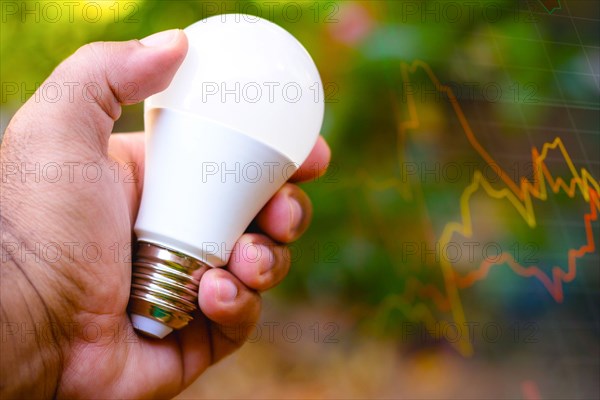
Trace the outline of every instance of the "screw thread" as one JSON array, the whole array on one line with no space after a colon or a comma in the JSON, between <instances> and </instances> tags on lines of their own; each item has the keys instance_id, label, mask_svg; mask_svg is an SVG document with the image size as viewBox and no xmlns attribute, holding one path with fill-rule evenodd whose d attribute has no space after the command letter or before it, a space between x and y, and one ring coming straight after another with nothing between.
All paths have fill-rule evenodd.
<instances>
[{"instance_id":1,"label":"screw thread","mask_svg":"<svg viewBox=\"0 0 600 400\"><path fill-rule=\"evenodd\" d=\"M196 259L158 245L146 242L140 240L133 264L132 281L129 305L129 312L151 318L174 329L180 329L187 325L193 318L191 314L197 307L197 301L200 276L209 266Z\"/></svg>"}]
</instances>

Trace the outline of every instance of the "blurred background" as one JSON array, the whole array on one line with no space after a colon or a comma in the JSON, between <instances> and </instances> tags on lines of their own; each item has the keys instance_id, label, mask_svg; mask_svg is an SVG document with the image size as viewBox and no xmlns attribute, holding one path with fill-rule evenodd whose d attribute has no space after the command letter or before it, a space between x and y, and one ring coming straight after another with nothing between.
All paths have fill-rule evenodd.
<instances>
[{"instance_id":1,"label":"blurred background","mask_svg":"<svg viewBox=\"0 0 600 400\"><path fill-rule=\"evenodd\" d=\"M509 398L513 399L598 398L600 369L599 336L598 178L600 174L599 96L600 92L600 2L583 0L395 1L42 1L1 3L1 124L3 132L11 117L59 62L87 42L136 39L164 29L181 28L211 15L234 12L257 15L281 25L299 39L314 58L325 86L326 112L323 132L334 152L328 175L304 187L314 201L314 222L307 234L292 246L293 268L283 285L265 295L263 317L245 347L204 374L179 398ZM126 107L114 131L143 130L142 105Z\"/></svg>"}]
</instances>

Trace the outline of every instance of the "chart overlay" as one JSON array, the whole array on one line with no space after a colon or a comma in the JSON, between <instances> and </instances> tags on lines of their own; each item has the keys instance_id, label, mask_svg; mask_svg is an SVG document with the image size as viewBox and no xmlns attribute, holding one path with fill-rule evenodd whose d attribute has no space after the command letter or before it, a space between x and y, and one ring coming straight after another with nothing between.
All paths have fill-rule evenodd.
<instances>
[{"instance_id":1,"label":"chart overlay","mask_svg":"<svg viewBox=\"0 0 600 400\"><path fill-rule=\"evenodd\" d=\"M578 259L597 251L592 225L598 221L599 197L600 189L597 181L587 169L575 167L568 150L559 136L552 141L541 144L540 149L531 147L531 161L533 168L533 179L522 177L517 181L506 171L502 169L490 153L480 142L451 87L443 84L427 63L418 60L411 63L401 63L401 77L409 89L413 74L424 73L431 83L450 105L470 146L497 175L498 179L493 182L479 169L474 170L469 185L465 187L457 201L460 205L460 219L446 223L437 241L439 265L444 284L442 289L430 283L422 283L416 278L409 279L402 294L388 298L384 306L400 308L408 318L420 320L427 325L439 324L429 303L439 312L450 312L455 328L464 330L459 334L460 340L455 344L460 353L466 356L473 354L473 348L466 327L467 320L461 298L461 290L468 288L487 278L492 268L508 268L519 277L538 280L557 303L564 300L564 285L576 279ZM534 201L546 202L550 194L565 193L570 199L581 198L590 206L585 210L580 210L585 231L586 243L580 247L568 249L566 265L556 265L548 272L538 266L523 266L508 252L503 252L495 257L486 259L479 264L472 265L468 272L458 272L446 253L441 250L453 241L473 238L473 218L477 217L472 208L473 197L477 194L482 194L495 201L507 204L515 210L529 228L535 228L537 224L535 205ZM398 114L407 116L399 122L397 131L398 149L398 162L402 165L405 161L405 146L413 134L418 136L421 122L413 90L406 90L405 110L398 110ZM550 156L563 162L569 172L564 176L552 174L547 162ZM411 183L396 181L398 191L408 200L413 198ZM382 188L389 187L391 182L379 183Z\"/></svg>"}]
</instances>

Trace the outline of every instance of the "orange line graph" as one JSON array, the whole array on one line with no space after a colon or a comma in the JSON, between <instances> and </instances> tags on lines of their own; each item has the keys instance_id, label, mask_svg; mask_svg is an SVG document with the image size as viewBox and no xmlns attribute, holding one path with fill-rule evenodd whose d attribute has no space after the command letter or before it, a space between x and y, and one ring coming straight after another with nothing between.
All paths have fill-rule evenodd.
<instances>
[{"instance_id":1,"label":"orange line graph","mask_svg":"<svg viewBox=\"0 0 600 400\"><path fill-rule=\"evenodd\" d=\"M495 261L485 260L480 264L479 268L470 272L463 276L456 275L456 283L459 288L464 288L469 287L478 281L486 278L491 268L495 266L506 264L517 274L524 277L534 277L538 279L557 302L563 302L563 283L571 282L576 276L576 260L588 254L594 253L596 249L592 226L592 221L597 221L597 210L598 194L593 190L591 190L590 212L584 215L585 232L586 232L587 243L578 249L570 249L568 253L568 268L566 272L559 267L555 266L552 270L552 279L546 273L536 266L528 267L524 267L517 262L510 253L502 253Z\"/></svg>"},{"instance_id":2,"label":"orange line graph","mask_svg":"<svg viewBox=\"0 0 600 400\"><path fill-rule=\"evenodd\" d=\"M580 177L559 137L551 144L545 144L541 156L536 149L532 149L532 157L535 168L534 172L540 179L534 179L533 185L527 178L522 177L519 185L505 172L479 142L476 137L458 100L451 87L442 84L429 65L422 61L418 60L409 65L404 62L401 67L402 78L406 82L410 82L410 73L414 73L421 68L427 75L435 86L436 90L446 95L463 129L467 139L473 148L489 166L496 167L494 170L510 190L524 203L530 203L530 194L541 200L546 200L546 194L544 175L549 180L552 190L556 192L559 188L563 188L569 196L574 196L575 186L579 187L586 201L589 201L588 185L591 183L596 191L600 192L597 181L583 168ZM574 177L568 187L560 177L555 180L551 176L546 168L540 171L539 167L545 166L543 162L547 155L549 149L559 148ZM420 124L414 98L414 93L408 92L407 97L410 119L400 123L398 135L402 145L406 137L406 131L419 128ZM532 213L531 209L529 204L528 213Z\"/></svg>"},{"instance_id":3,"label":"orange line graph","mask_svg":"<svg viewBox=\"0 0 600 400\"><path fill-rule=\"evenodd\" d=\"M448 86L442 84L428 64L418 60L410 64L402 63L401 68L402 80L410 85L410 75L422 69L438 91L445 94L460 124L469 143L488 165L495 167L494 171L502 181L503 187L495 188L478 169L474 172L471 183L465 188L460 198L460 221L447 222L439 238L440 249L444 249L456 234L468 239L473 236L472 214L470 204L471 197L481 189L488 197L501 201L507 201L519 214L531 229L537 225L533 200L547 201L549 191L553 193L563 192L572 199L579 193L585 201L590 203L590 212L584 216L584 220L587 243L579 248L568 250L568 267L566 271L557 266L553 267L551 276L536 266L526 267L519 264L510 253L502 253L493 260L485 260L473 270L461 276L454 268L452 263L443 252L439 251L440 267L444 281L445 295L436 286L421 283L418 279L411 279L402 297L406 300L417 297L431 299L440 311L447 311L449 306L454 322L462 330L457 348L466 357L474 352L466 328L466 320L458 289L464 289L487 277L493 266L507 265L514 273L522 277L538 279L557 302L563 301L563 284L575 280L577 260L596 250L591 221L597 221L598 211L600 207L598 183L586 169L577 170L561 139L557 137L552 143L545 143L540 153L535 147L531 152L533 167L533 181L523 177L517 183L497 164L493 158L478 141L460 104L452 89ZM398 161L402 164L404 160L404 146L408 131L417 129L421 126L413 91L407 90L408 119L398 123ZM562 155L571 175L570 180L552 176L545 161L550 151L557 151ZM399 191L407 198L412 198L410 187L405 185Z\"/></svg>"}]
</instances>

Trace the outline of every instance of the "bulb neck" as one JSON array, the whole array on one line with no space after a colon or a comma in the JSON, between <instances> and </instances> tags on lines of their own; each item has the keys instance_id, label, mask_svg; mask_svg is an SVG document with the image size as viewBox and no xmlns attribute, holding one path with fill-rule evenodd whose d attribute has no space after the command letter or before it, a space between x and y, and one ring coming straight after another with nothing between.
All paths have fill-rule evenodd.
<instances>
[{"instance_id":1,"label":"bulb neck","mask_svg":"<svg viewBox=\"0 0 600 400\"><path fill-rule=\"evenodd\" d=\"M159 245L139 240L133 264L131 292L128 309L131 315L134 328L145 335L158 338L162 338L173 330L181 329L193 319L191 313L197 309L197 302L199 283L199 277L210 267L201 261L183 254Z\"/></svg>"}]
</instances>

